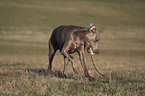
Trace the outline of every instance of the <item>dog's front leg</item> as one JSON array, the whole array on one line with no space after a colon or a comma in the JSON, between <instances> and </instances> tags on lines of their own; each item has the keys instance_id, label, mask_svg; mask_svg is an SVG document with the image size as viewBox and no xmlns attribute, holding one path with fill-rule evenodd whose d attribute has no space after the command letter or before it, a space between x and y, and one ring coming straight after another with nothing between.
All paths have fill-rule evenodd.
<instances>
[{"instance_id":1,"label":"dog's front leg","mask_svg":"<svg viewBox=\"0 0 145 96\"><path fill-rule=\"evenodd\" d=\"M68 53L68 49L64 47L62 51L61 52L64 57L64 58L68 58L69 61L71 61L73 69L73 70L77 75L79 73L78 69L73 57ZM66 75L66 70L65 72L66 68L66 62L64 62L64 71Z\"/></svg>"},{"instance_id":2,"label":"dog's front leg","mask_svg":"<svg viewBox=\"0 0 145 96\"><path fill-rule=\"evenodd\" d=\"M69 62L69 59L65 57L64 58L64 67L63 74L65 78L68 78L68 75L66 73L66 68Z\"/></svg>"},{"instance_id":3,"label":"dog's front leg","mask_svg":"<svg viewBox=\"0 0 145 96\"><path fill-rule=\"evenodd\" d=\"M80 49L78 52L81 63L82 66L84 71L85 76L90 80L88 81L95 81L96 79L90 76L90 75L87 68L86 63L86 59L83 47L81 51Z\"/></svg>"}]
</instances>

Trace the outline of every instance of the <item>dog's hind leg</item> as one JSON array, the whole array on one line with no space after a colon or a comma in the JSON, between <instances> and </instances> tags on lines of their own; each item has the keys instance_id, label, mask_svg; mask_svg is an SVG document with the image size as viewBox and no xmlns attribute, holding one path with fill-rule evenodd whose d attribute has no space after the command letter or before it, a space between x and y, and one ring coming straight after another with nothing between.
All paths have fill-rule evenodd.
<instances>
[{"instance_id":1,"label":"dog's hind leg","mask_svg":"<svg viewBox=\"0 0 145 96\"><path fill-rule=\"evenodd\" d=\"M48 58L49 62L48 69L48 75L50 76L51 75L52 63L53 58L58 48L58 46L56 42L56 41L51 38L49 41L49 51Z\"/></svg>"}]
</instances>

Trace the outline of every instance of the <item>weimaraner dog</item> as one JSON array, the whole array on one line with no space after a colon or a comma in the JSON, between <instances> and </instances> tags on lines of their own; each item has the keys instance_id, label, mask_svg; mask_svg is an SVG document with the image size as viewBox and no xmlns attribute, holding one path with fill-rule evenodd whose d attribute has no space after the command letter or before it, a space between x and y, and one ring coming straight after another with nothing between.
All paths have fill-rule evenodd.
<instances>
[{"instance_id":1,"label":"weimaraner dog","mask_svg":"<svg viewBox=\"0 0 145 96\"><path fill-rule=\"evenodd\" d=\"M59 49L61 53L64 57L64 67L63 74L66 78L68 77L66 73L66 68L70 60L70 63L71 61L73 67L73 71L76 73L78 73L78 67L77 69L76 64L73 57L70 54L77 52L79 56L80 61L84 71L85 77L86 77L90 80L88 81L95 81L95 78L91 77L88 71L86 64L85 49L87 49L91 48L94 53L99 53L98 47L99 41L100 43L100 38L95 26L93 23L90 23L90 27L88 28L77 26L72 25L68 26L60 26L55 29L54 30L49 40L49 55L48 53L49 58L48 75L51 75L52 63L53 58L57 50Z\"/></svg>"}]
</instances>

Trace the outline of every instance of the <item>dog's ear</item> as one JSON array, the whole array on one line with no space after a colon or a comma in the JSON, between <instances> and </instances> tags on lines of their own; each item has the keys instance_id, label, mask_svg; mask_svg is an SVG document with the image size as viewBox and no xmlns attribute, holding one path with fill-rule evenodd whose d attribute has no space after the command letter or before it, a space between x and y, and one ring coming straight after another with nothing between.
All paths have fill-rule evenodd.
<instances>
[{"instance_id":1,"label":"dog's ear","mask_svg":"<svg viewBox=\"0 0 145 96\"><path fill-rule=\"evenodd\" d=\"M89 31L95 33L96 33L96 28L95 24L91 23L90 22L90 26Z\"/></svg>"},{"instance_id":2,"label":"dog's ear","mask_svg":"<svg viewBox=\"0 0 145 96\"><path fill-rule=\"evenodd\" d=\"M90 26L95 26L95 24L91 23L90 22Z\"/></svg>"}]
</instances>

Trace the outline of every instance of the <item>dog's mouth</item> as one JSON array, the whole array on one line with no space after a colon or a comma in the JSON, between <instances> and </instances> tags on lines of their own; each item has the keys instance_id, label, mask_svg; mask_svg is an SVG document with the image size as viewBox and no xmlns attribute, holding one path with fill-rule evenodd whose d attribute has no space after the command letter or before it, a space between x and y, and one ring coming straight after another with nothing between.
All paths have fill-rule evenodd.
<instances>
[{"instance_id":1,"label":"dog's mouth","mask_svg":"<svg viewBox=\"0 0 145 96\"><path fill-rule=\"evenodd\" d=\"M90 48L91 47L87 48L87 52L90 53Z\"/></svg>"},{"instance_id":2,"label":"dog's mouth","mask_svg":"<svg viewBox=\"0 0 145 96\"><path fill-rule=\"evenodd\" d=\"M90 55L94 55L93 51L91 47L90 46L87 50Z\"/></svg>"},{"instance_id":3,"label":"dog's mouth","mask_svg":"<svg viewBox=\"0 0 145 96\"><path fill-rule=\"evenodd\" d=\"M99 52L99 50L97 49L93 51L94 50L90 47L88 47L87 50L88 53L92 55L94 55L94 53L98 54Z\"/></svg>"}]
</instances>

